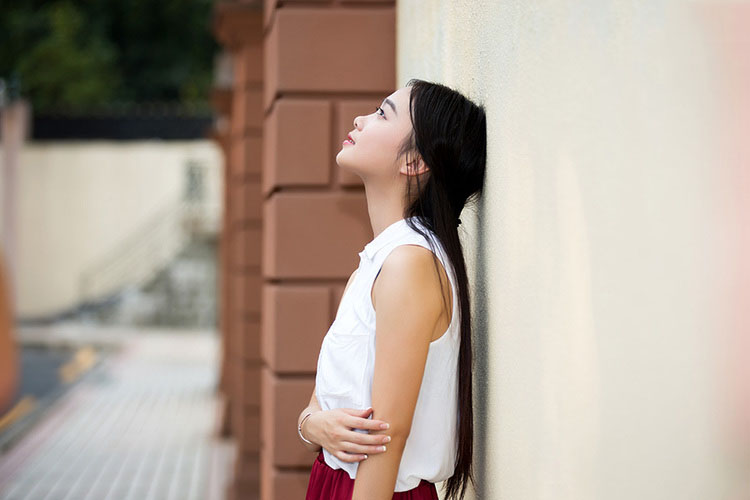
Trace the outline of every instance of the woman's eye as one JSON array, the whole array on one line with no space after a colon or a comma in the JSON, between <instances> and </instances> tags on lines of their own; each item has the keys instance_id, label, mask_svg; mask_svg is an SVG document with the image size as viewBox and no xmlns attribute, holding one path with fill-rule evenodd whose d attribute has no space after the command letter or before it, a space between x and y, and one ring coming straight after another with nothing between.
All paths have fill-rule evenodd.
<instances>
[{"instance_id":1,"label":"woman's eye","mask_svg":"<svg viewBox=\"0 0 750 500\"><path fill-rule=\"evenodd\" d=\"M379 106L375 108L376 112L382 116L384 116L384 109L383 111Z\"/></svg>"}]
</instances>

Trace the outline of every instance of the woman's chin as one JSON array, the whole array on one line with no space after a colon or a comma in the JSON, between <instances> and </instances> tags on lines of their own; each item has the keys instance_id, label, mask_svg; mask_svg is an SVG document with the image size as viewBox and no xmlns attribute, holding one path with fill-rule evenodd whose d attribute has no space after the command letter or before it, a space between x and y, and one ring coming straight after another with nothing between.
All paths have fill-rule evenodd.
<instances>
[{"instance_id":1,"label":"woman's chin","mask_svg":"<svg viewBox=\"0 0 750 500\"><path fill-rule=\"evenodd\" d=\"M343 169L346 170L352 171L349 164L344 157L346 155L342 155L343 149L336 155L335 160L338 166Z\"/></svg>"},{"instance_id":2,"label":"woman's chin","mask_svg":"<svg viewBox=\"0 0 750 500\"><path fill-rule=\"evenodd\" d=\"M359 169L356 168L356 166L349 163L341 160L337 156L336 162L339 167L342 171L346 171L362 179L362 175Z\"/></svg>"}]
</instances>

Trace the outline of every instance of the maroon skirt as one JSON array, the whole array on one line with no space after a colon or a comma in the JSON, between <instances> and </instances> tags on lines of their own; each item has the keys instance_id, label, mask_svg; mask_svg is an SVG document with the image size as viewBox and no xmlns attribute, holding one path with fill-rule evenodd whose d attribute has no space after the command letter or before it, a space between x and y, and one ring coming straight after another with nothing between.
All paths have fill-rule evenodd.
<instances>
[{"instance_id":1,"label":"maroon skirt","mask_svg":"<svg viewBox=\"0 0 750 500\"><path fill-rule=\"evenodd\" d=\"M352 500L354 481L344 469L334 469L325 463L322 449L313 464L305 500ZM426 480L422 479L418 486L410 490L394 493L393 500L438 500L438 493L435 484Z\"/></svg>"}]
</instances>

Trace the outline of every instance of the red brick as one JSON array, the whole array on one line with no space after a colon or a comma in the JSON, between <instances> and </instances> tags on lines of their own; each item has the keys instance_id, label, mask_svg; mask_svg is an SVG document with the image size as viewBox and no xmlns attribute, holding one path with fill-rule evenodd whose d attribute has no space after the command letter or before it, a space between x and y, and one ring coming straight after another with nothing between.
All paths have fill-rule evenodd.
<instances>
[{"instance_id":1,"label":"red brick","mask_svg":"<svg viewBox=\"0 0 750 500\"><path fill-rule=\"evenodd\" d=\"M314 384L313 377L283 378L284 374L313 373L322 337L333 318L346 280L358 263L357 254L372 235L363 191L335 189L362 185L358 176L340 170L333 159L356 114L368 113L395 88L395 11L392 0L284 0L265 0L262 22L267 23L262 52L254 38L264 31L251 28L253 22L232 17L229 7L223 11L224 46L229 44L235 58L234 85L241 93L232 99L232 118L222 134L230 137L226 152L229 168L226 177L231 195L227 209L222 270L230 278L224 280L227 351L226 360L232 396L233 419L237 420L239 453L232 493L235 498L255 498L258 493L265 499L303 498L315 455L304 448L296 435L296 418L307 403ZM261 275L252 265L256 257L244 251L257 240L257 227L261 227ZM310 284L266 284L262 291L260 279L321 279ZM297 136L293 148L278 137ZM257 92L261 78L263 89L256 105L252 91Z\"/></svg>"},{"instance_id":2,"label":"red brick","mask_svg":"<svg viewBox=\"0 0 750 500\"><path fill-rule=\"evenodd\" d=\"M277 285L265 284L263 292L261 322L261 354L266 365L277 373L314 373L317 366L317 359L322 339L331 323L330 288L322 285Z\"/></svg>"},{"instance_id":3,"label":"red brick","mask_svg":"<svg viewBox=\"0 0 750 500\"><path fill-rule=\"evenodd\" d=\"M262 494L262 499L301 499L305 498L310 475L310 472L304 472L288 471L273 469L272 478L264 478L263 488L269 482L272 489L267 495ZM311 454L310 465L315 460L315 456Z\"/></svg>"},{"instance_id":4,"label":"red brick","mask_svg":"<svg viewBox=\"0 0 750 500\"><path fill-rule=\"evenodd\" d=\"M212 31L220 43L233 51L243 45L257 45L261 43L263 31L262 26L263 20L261 9L253 3L245 2L215 2Z\"/></svg>"},{"instance_id":5,"label":"red brick","mask_svg":"<svg viewBox=\"0 0 750 500\"><path fill-rule=\"evenodd\" d=\"M276 8L278 0L263 0L263 27L264 31L268 29L272 21L275 16Z\"/></svg>"},{"instance_id":6,"label":"red brick","mask_svg":"<svg viewBox=\"0 0 750 500\"><path fill-rule=\"evenodd\" d=\"M274 467L267 455L267 451L262 448L260 456L261 460L261 499L266 500L291 499L303 499L305 496L309 480L311 468L316 458L317 453L307 451L308 458L304 461L306 470L280 470Z\"/></svg>"},{"instance_id":7,"label":"red brick","mask_svg":"<svg viewBox=\"0 0 750 500\"><path fill-rule=\"evenodd\" d=\"M245 180L249 177L256 176L260 173L261 153L261 136L259 131L252 131L243 136L230 139L229 166L230 177L228 182Z\"/></svg>"},{"instance_id":8,"label":"red brick","mask_svg":"<svg viewBox=\"0 0 750 500\"><path fill-rule=\"evenodd\" d=\"M228 175L226 181L231 182L241 177L246 169L247 155L245 141L245 137L235 137L229 136L228 143L227 171Z\"/></svg>"},{"instance_id":9,"label":"red brick","mask_svg":"<svg viewBox=\"0 0 750 500\"><path fill-rule=\"evenodd\" d=\"M331 115L330 103L324 100L283 98L277 101L265 124L263 139L263 193L266 194L276 187L287 186L327 186L330 181L330 168L332 161L330 145Z\"/></svg>"},{"instance_id":10,"label":"red brick","mask_svg":"<svg viewBox=\"0 0 750 500\"><path fill-rule=\"evenodd\" d=\"M246 178L240 181L229 181L230 197L227 209L227 217L232 221L233 229L254 222L259 223L262 213L262 198L260 188L260 181L256 179L248 179Z\"/></svg>"},{"instance_id":11,"label":"red brick","mask_svg":"<svg viewBox=\"0 0 750 500\"><path fill-rule=\"evenodd\" d=\"M212 108L219 114L228 114L231 112L232 94L232 90L227 88L219 88L213 87L210 92L210 99Z\"/></svg>"},{"instance_id":12,"label":"red brick","mask_svg":"<svg viewBox=\"0 0 750 500\"><path fill-rule=\"evenodd\" d=\"M258 498L260 486L257 481L245 481L235 478L232 487L232 492L229 494L232 495L232 500L257 500Z\"/></svg>"},{"instance_id":13,"label":"red brick","mask_svg":"<svg viewBox=\"0 0 750 500\"><path fill-rule=\"evenodd\" d=\"M290 7L276 10L273 23L264 45L264 108L268 109L278 93L301 91L349 92L355 89L360 92L392 92L396 86L395 64L395 11L393 7L375 8L338 8L324 9Z\"/></svg>"},{"instance_id":14,"label":"red brick","mask_svg":"<svg viewBox=\"0 0 750 500\"><path fill-rule=\"evenodd\" d=\"M231 288L230 290L231 296L227 297L231 305L230 308L230 314L233 318L243 319L247 301L246 292L248 286L247 281L247 274L238 272L234 264L230 272Z\"/></svg>"},{"instance_id":15,"label":"red brick","mask_svg":"<svg viewBox=\"0 0 750 500\"><path fill-rule=\"evenodd\" d=\"M260 274L256 272L246 274L247 286L245 290L245 306L244 310L247 315L259 315L260 313L262 280Z\"/></svg>"},{"instance_id":16,"label":"red brick","mask_svg":"<svg viewBox=\"0 0 750 500\"><path fill-rule=\"evenodd\" d=\"M262 135L261 131L252 131L245 136L245 154L248 161L245 164L245 175L259 176L261 172L262 148Z\"/></svg>"},{"instance_id":17,"label":"red brick","mask_svg":"<svg viewBox=\"0 0 750 500\"><path fill-rule=\"evenodd\" d=\"M263 87L263 107L265 114L269 111L274 101L276 94L276 89L278 77L271 78L271 75L277 75L279 66L283 63L279 59L279 38L276 33L278 24L277 19L278 12L275 8L269 20L269 26L267 29L263 45L263 72L264 76ZM268 87L273 84L273 88Z\"/></svg>"},{"instance_id":18,"label":"red brick","mask_svg":"<svg viewBox=\"0 0 750 500\"><path fill-rule=\"evenodd\" d=\"M233 261L235 264L235 269L247 269L260 266L261 234L260 228L246 227L235 231L233 241L233 246L234 252Z\"/></svg>"},{"instance_id":19,"label":"red brick","mask_svg":"<svg viewBox=\"0 0 750 500\"><path fill-rule=\"evenodd\" d=\"M260 312L261 288L261 282L260 275L256 272L248 272L244 271L240 268L234 267L230 272L231 286L229 299L231 306L230 315L234 318L243 321L251 315L258 315ZM232 328L236 328L233 323Z\"/></svg>"},{"instance_id":20,"label":"red brick","mask_svg":"<svg viewBox=\"0 0 750 500\"><path fill-rule=\"evenodd\" d=\"M232 376L232 387L230 411L231 413L231 428L233 436L238 440L243 434L244 418L243 391L243 378L244 376L242 364L235 356L230 361L230 372Z\"/></svg>"},{"instance_id":21,"label":"red brick","mask_svg":"<svg viewBox=\"0 0 750 500\"><path fill-rule=\"evenodd\" d=\"M259 488L260 474L260 459L259 452L244 452L240 453L237 453L235 465L235 478L241 482L247 484L255 483L257 489Z\"/></svg>"},{"instance_id":22,"label":"red brick","mask_svg":"<svg viewBox=\"0 0 750 500\"><path fill-rule=\"evenodd\" d=\"M263 437L263 459L268 458L271 464L276 467L310 465L310 452L304 446L297 433L297 420L301 411L308 405L314 386L314 378L302 380L298 379L287 379L279 378L265 366L261 370L261 433Z\"/></svg>"},{"instance_id":23,"label":"red brick","mask_svg":"<svg viewBox=\"0 0 750 500\"><path fill-rule=\"evenodd\" d=\"M230 126L230 135L235 140L241 140L244 136L247 130L247 125L249 118L247 115L248 111L248 98L247 96L248 90L243 88L242 89L234 88L232 98L232 106Z\"/></svg>"},{"instance_id":24,"label":"red brick","mask_svg":"<svg viewBox=\"0 0 750 500\"><path fill-rule=\"evenodd\" d=\"M245 410L237 415L240 420L245 419L244 415L248 412L248 407L250 414L257 411L252 409L260 406L260 362L257 356L254 360L243 359L241 352L238 352L238 356L233 362L233 373L236 378L233 382L233 395L234 397L233 404L235 408L239 413L244 407Z\"/></svg>"},{"instance_id":25,"label":"red brick","mask_svg":"<svg viewBox=\"0 0 750 500\"><path fill-rule=\"evenodd\" d=\"M259 130L262 125L263 112L262 99L262 90L259 88L235 88L233 97L232 106L231 133L232 137L242 137L254 129Z\"/></svg>"},{"instance_id":26,"label":"red brick","mask_svg":"<svg viewBox=\"0 0 750 500\"><path fill-rule=\"evenodd\" d=\"M261 358L260 351L260 323L259 319L252 319L245 317L242 321L238 322L239 338L237 345L235 347L238 351L238 353L245 362L256 363L260 363Z\"/></svg>"},{"instance_id":27,"label":"red brick","mask_svg":"<svg viewBox=\"0 0 750 500\"><path fill-rule=\"evenodd\" d=\"M260 449L260 408L255 406L244 406L242 413L242 423L240 427L240 432L237 436L238 452L243 453L257 453Z\"/></svg>"},{"instance_id":28,"label":"red brick","mask_svg":"<svg viewBox=\"0 0 750 500\"><path fill-rule=\"evenodd\" d=\"M245 406L251 405L249 406L259 407L261 402L261 397L260 393L261 389L260 384L260 363L257 361L253 361L243 360L243 372L244 376L243 381L243 399Z\"/></svg>"},{"instance_id":29,"label":"red brick","mask_svg":"<svg viewBox=\"0 0 750 500\"><path fill-rule=\"evenodd\" d=\"M262 264L262 274L265 279L298 278L348 278L360 261L358 254L372 237L365 197L362 193L338 192L303 193L288 193L280 192L273 195L264 205Z\"/></svg>"},{"instance_id":30,"label":"red brick","mask_svg":"<svg viewBox=\"0 0 750 500\"><path fill-rule=\"evenodd\" d=\"M242 200L242 204L247 220L252 221L260 221L262 216L262 198L260 180L256 180L254 181L246 182L244 196Z\"/></svg>"},{"instance_id":31,"label":"red brick","mask_svg":"<svg viewBox=\"0 0 750 500\"><path fill-rule=\"evenodd\" d=\"M247 218L245 212L242 207L242 200L246 197L247 183L240 181L235 181L231 179L227 179L226 182L229 191L229 195L227 199L226 216L229 221L229 230L235 230L237 226L243 225L246 221Z\"/></svg>"},{"instance_id":32,"label":"red brick","mask_svg":"<svg viewBox=\"0 0 750 500\"><path fill-rule=\"evenodd\" d=\"M262 42L257 44L245 45L235 52L233 59L234 87L237 88L259 87L262 83L262 74L263 68L262 53L263 55Z\"/></svg>"}]
</instances>

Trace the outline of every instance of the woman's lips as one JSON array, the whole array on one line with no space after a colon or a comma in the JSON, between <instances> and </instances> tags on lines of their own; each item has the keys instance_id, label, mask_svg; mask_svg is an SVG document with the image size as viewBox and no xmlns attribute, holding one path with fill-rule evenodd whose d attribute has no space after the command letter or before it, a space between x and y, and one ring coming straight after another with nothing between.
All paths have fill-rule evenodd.
<instances>
[{"instance_id":1,"label":"woman's lips","mask_svg":"<svg viewBox=\"0 0 750 500\"><path fill-rule=\"evenodd\" d=\"M354 144L351 140L347 139L342 142L342 145L354 145Z\"/></svg>"}]
</instances>

